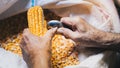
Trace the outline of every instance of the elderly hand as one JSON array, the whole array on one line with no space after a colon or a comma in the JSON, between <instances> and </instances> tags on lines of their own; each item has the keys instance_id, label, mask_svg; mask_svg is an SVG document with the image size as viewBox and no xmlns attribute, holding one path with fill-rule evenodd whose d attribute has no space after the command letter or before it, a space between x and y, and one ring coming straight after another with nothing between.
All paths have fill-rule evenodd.
<instances>
[{"instance_id":1,"label":"elderly hand","mask_svg":"<svg viewBox=\"0 0 120 68\"><path fill-rule=\"evenodd\" d=\"M98 31L97 29L96 29L85 21L85 20L79 17L65 17L61 19L61 22L65 24L71 28L73 30L71 30L67 28L63 28L63 27L58 29L57 32L63 34L65 37L70 38L75 41L84 40L88 41L94 38L95 40L95 35L100 33Z\"/></svg>"},{"instance_id":2,"label":"elderly hand","mask_svg":"<svg viewBox=\"0 0 120 68\"><path fill-rule=\"evenodd\" d=\"M63 34L65 37L69 38L78 43L78 42L83 41L80 43L83 43L87 45L88 46L89 44L90 47L95 45L95 47L97 42L102 42L98 40L104 39L102 38L107 35L106 34L106 33L97 29L88 23L83 19L79 17L65 17L61 19L61 22L67 25L73 29L71 30L67 28L63 28L63 27L58 29L57 32L58 33ZM86 42L88 43L85 43Z\"/></svg>"},{"instance_id":3,"label":"elderly hand","mask_svg":"<svg viewBox=\"0 0 120 68\"><path fill-rule=\"evenodd\" d=\"M58 28L54 28L49 30L48 31L44 36L40 37L34 36L33 33L32 35L28 29L25 29L23 33L23 39L21 41L21 45L20 46L22 50L24 60L25 60L28 65L29 68L49 68L50 67L50 63L49 60L50 62L51 52L51 42L52 38L54 35L57 29Z\"/></svg>"}]
</instances>

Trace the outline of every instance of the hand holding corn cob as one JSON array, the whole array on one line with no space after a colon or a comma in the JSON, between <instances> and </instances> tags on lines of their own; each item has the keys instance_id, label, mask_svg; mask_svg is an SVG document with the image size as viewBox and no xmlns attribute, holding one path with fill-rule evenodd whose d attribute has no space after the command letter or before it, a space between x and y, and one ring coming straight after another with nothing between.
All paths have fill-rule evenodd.
<instances>
[{"instance_id":1,"label":"hand holding corn cob","mask_svg":"<svg viewBox=\"0 0 120 68\"><path fill-rule=\"evenodd\" d=\"M71 55L74 45L72 40L66 39L64 36L60 35L55 35L53 39L52 40L52 50L51 63L53 67L54 68L63 68L63 67L71 65L75 65L79 63L78 58L79 57ZM29 29L31 33L37 36L43 36L47 31L47 24L45 19L44 21L44 17L42 8L38 6L33 6L35 7L31 7L28 11L28 15L27 13L28 17L28 23ZM19 46L17 45L20 45L20 41L22 36L21 35L19 36L17 38L16 37L14 41L14 39L9 42L8 43L9 39L5 42L3 46L5 49L14 53L20 54L21 56L21 50Z\"/></svg>"},{"instance_id":2,"label":"hand holding corn cob","mask_svg":"<svg viewBox=\"0 0 120 68\"><path fill-rule=\"evenodd\" d=\"M71 53L74 46L73 42L71 40L65 39L65 37L61 35L55 35L52 41L52 57L51 59L53 68L62 68L69 65L74 65L79 63L78 60L79 59L75 56L71 56L70 53ZM44 19L43 11L41 7L37 6L36 6L34 7L33 7L28 10L28 22L29 28L32 33L37 36L41 36L45 34L47 30L46 23Z\"/></svg>"},{"instance_id":3,"label":"hand holding corn cob","mask_svg":"<svg viewBox=\"0 0 120 68\"><path fill-rule=\"evenodd\" d=\"M51 64L50 65L50 61L51 53L48 51L51 51L51 44L52 38L55 33L57 28L52 28L54 29L51 29L48 31L47 32L44 36L38 37L30 33L31 32L27 29L24 30L23 34L23 38L21 42L21 45L20 45L22 49L22 51L23 57L26 62L27 63L29 68L49 68Z\"/></svg>"}]
</instances>

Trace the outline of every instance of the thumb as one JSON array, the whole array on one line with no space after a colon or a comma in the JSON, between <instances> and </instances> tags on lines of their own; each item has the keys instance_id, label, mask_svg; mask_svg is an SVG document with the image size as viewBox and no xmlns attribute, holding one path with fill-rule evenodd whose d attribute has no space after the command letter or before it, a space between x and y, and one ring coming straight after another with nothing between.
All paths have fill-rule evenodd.
<instances>
[{"instance_id":1,"label":"thumb","mask_svg":"<svg viewBox=\"0 0 120 68\"><path fill-rule=\"evenodd\" d=\"M57 26L56 28L53 28L47 31L47 32L44 36L44 38L48 39L46 40L51 40L57 30Z\"/></svg>"},{"instance_id":2,"label":"thumb","mask_svg":"<svg viewBox=\"0 0 120 68\"><path fill-rule=\"evenodd\" d=\"M59 33L65 36L66 37L74 40L76 36L75 32L72 31L72 30L65 28L59 28L57 31L57 33Z\"/></svg>"}]
</instances>

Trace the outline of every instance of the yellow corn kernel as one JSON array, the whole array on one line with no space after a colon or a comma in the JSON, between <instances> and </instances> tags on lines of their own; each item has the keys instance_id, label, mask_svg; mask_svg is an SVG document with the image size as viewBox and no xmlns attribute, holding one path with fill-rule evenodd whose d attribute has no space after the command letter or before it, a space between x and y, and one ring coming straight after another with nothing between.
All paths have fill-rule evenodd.
<instances>
[{"instance_id":1,"label":"yellow corn kernel","mask_svg":"<svg viewBox=\"0 0 120 68\"><path fill-rule=\"evenodd\" d=\"M7 38L7 41L4 43L2 43L2 46L5 50L10 51L21 56L22 56L21 48L19 47L20 43L20 40L22 37L20 33L19 36L11 40L10 38Z\"/></svg>"},{"instance_id":2,"label":"yellow corn kernel","mask_svg":"<svg viewBox=\"0 0 120 68\"><path fill-rule=\"evenodd\" d=\"M52 40L52 54L51 61L52 61L51 63L53 68L62 68L66 66L79 64L78 57L76 56L70 55L74 46L73 41L69 39L67 39L63 36L61 35L55 35ZM28 25L29 29L31 32L32 33L37 36L43 36L47 31L47 24L45 19L44 21L44 17L42 8L39 6L36 6L32 7L29 9L27 14L28 18ZM15 38L12 40L8 38L8 39L3 45L2 43L3 48L14 53L21 55L22 53L20 47L19 48L21 38L22 38L21 34L19 34L17 38Z\"/></svg>"},{"instance_id":3,"label":"yellow corn kernel","mask_svg":"<svg viewBox=\"0 0 120 68\"><path fill-rule=\"evenodd\" d=\"M42 24L43 26L45 22L44 21L44 17L42 8L38 6L33 6L35 7L31 7L28 11L27 15L28 19L28 25L31 32L32 33L35 35L40 36L44 34L41 32L45 32L43 31L43 27Z\"/></svg>"},{"instance_id":4,"label":"yellow corn kernel","mask_svg":"<svg viewBox=\"0 0 120 68\"><path fill-rule=\"evenodd\" d=\"M53 68L62 68L69 65L74 65L79 63L78 60L78 58L77 57L69 56L69 55L71 52L74 46L72 41L67 39L65 39L65 37L61 35L55 35L52 41L52 55L51 59ZM42 36L46 33L47 29L46 25L47 27L47 25L45 20L44 19L43 11L41 7L37 6L33 7L28 10L28 25L30 30L33 34L38 36ZM42 21L44 20L44 22Z\"/></svg>"}]
</instances>

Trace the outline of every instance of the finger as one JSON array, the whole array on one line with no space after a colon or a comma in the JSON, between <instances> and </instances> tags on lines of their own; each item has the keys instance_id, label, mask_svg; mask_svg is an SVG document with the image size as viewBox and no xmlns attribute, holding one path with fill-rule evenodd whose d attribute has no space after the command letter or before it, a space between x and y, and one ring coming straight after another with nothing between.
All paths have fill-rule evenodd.
<instances>
[{"instance_id":1,"label":"finger","mask_svg":"<svg viewBox=\"0 0 120 68\"><path fill-rule=\"evenodd\" d=\"M61 22L69 26L76 26L80 21L79 22L80 17L76 16L74 17L65 17L61 18Z\"/></svg>"},{"instance_id":2,"label":"finger","mask_svg":"<svg viewBox=\"0 0 120 68\"><path fill-rule=\"evenodd\" d=\"M29 42L29 37L27 37L31 34L30 33L28 29L24 29L23 34L23 39L26 44L30 43Z\"/></svg>"},{"instance_id":3,"label":"finger","mask_svg":"<svg viewBox=\"0 0 120 68\"><path fill-rule=\"evenodd\" d=\"M65 24L69 26L73 25L72 21L70 17L63 17L63 19L62 17L60 21Z\"/></svg>"},{"instance_id":4,"label":"finger","mask_svg":"<svg viewBox=\"0 0 120 68\"><path fill-rule=\"evenodd\" d=\"M29 33L29 29L27 27L25 30L24 28L23 35L25 33Z\"/></svg>"},{"instance_id":5,"label":"finger","mask_svg":"<svg viewBox=\"0 0 120 68\"><path fill-rule=\"evenodd\" d=\"M28 30L30 29L25 29L23 32L23 38L24 40L27 44L33 41L34 40L36 39L33 39L38 37L34 35Z\"/></svg>"},{"instance_id":6,"label":"finger","mask_svg":"<svg viewBox=\"0 0 120 68\"><path fill-rule=\"evenodd\" d=\"M22 38L20 43L20 47L23 48L24 48L25 45L26 47L26 44L23 38Z\"/></svg>"},{"instance_id":7,"label":"finger","mask_svg":"<svg viewBox=\"0 0 120 68\"><path fill-rule=\"evenodd\" d=\"M24 29L23 34L23 35L32 36L33 34L29 31L28 27L27 29Z\"/></svg>"},{"instance_id":8,"label":"finger","mask_svg":"<svg viewBox=\"0 0 120 68\"><path fill-rule=\"evenodd\" d=\"M75 39L77 35L78 34L69 29L65 28L59 28L57 31L57 33L59 33L63 35L68 38L73 39Z\"/></svg>"},{"instance_id":9,"label":"finger","mask_svg":"<svg viewBox=\"0 0 120 68\"><path fill-rule=\"evenodd\" d=\"M27 45L22 37L20 44L20 47L22 51L23 52L21 53L26 52L27 47L25 46Z\"/></svg>"},{"instance_id":10,"label":"finger","mask_svg":"<svg viewBox=\"0 0 120 68\"><path fill-rule=\"evenodd\" d=\"M47 40L51 40L57 30L57 26L56 28L53 28L47 31L47 32L44 36L44 38L47 38Z\"/></svg>"}]
</instances>

